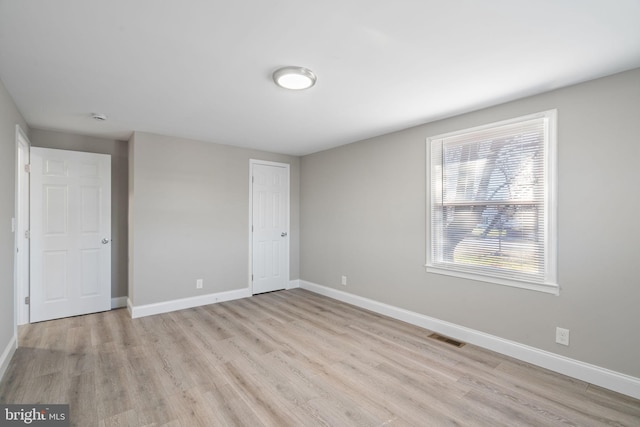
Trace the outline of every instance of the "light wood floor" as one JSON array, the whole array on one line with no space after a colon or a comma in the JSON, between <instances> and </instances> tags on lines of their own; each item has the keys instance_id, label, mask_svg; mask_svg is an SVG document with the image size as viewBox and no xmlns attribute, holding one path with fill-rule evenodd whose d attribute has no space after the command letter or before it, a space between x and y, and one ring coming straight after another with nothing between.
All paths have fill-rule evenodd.
<instances>
[{"instance_id":1,"label":"light wood floor","mask_svg":"<svg viewBox=\"0 0 640 427\"><path fill-rule=\"evenodd\" d=\"M299 289L260 295L251 298L132 320L125 309L29 325L20 328L20 345L0 386L0 403L70 403L72 425L84 426L139 425L197 426L433 426L448 425L477 426L588 426L609 425L640 426L640 401L523 363L470 345L459 348L428 338L428 331Z\"/></svg>"}]
</instances>

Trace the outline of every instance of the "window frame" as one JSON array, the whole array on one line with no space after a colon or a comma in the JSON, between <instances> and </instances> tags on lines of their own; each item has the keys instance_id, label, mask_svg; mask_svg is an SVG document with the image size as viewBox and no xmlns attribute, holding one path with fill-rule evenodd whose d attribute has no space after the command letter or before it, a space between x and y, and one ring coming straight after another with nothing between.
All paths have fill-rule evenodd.
<instances>
[{"instance_id":1,"label":"window frame","mask_svg":"<svg viewBox=\"0 0 640 427\"><path fill-rule=\"evenodd\" d=\"M557 192L558 185L557 166L557 109L554 109L451 132L426 138L426 262L425 266L428 273L434 273L501 285L559 295L560 287L557 280ZM433 175L432 166L432 146L444 139L522 122L542 118L546 119L544 148L544 210L544 282L530 281L486 275L474 272L465 272L445 267L440 263L436 266L433 258L434 252L434 231L436 224L431 216L434 205L432 186Z\"/></svg>"}]
</instances>

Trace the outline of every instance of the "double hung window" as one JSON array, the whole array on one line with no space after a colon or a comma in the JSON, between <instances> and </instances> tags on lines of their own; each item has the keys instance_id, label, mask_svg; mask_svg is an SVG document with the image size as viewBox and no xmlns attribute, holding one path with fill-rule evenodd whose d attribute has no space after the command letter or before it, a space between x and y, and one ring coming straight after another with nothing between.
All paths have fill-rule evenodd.
<instances>
[{"instance_id":1,"label":"double hung window","mask_svg":"<svg viewBox=\"0 0 640 427\"><path fill-rule=\"evenodd\" d=\"M427 256L427 271L554 293L559 292L556 280L556 161L555 132L556 112L554 110L480 127L428 138L427 143L427 187L428 191Z\"/></svg>"}]
</instances>

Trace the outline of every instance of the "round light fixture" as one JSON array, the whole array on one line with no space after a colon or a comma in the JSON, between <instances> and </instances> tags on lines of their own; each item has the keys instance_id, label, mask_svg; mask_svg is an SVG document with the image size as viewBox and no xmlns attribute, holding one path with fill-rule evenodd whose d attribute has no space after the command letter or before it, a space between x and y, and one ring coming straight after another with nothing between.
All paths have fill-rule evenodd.
<instances>
[{"instance_id":1,"label":"round light fixture","mask_svg":"<svg viewBox=\"0 0 640 427\"><path fill-rule=\"evenodd\" d=\"M105 114L99 113L92 113L91 116L94 120L101 121L105 121L107 120L107 116Z\"/></svg>"},{"instance_id":2,"label":"round light fixture","mask_svg":"<svg viewBox=\"0 0 640 427\"><path fill-rule=\"evenodd\" d=\"M281 87L292 90L303 90L312 87L316 82L317 78L313 72L307 68L295 66L288 66L276 70L273 74L273 79L276 84Z\"/></svg>"}]
</instances>

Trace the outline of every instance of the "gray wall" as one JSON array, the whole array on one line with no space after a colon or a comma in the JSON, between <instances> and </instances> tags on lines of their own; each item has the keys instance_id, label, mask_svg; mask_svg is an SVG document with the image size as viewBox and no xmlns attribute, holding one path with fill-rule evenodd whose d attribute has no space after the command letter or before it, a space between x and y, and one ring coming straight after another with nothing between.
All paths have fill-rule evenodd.
<instances>
[{"instance_id":1,"label":"gray wall","mask_svg":"<svg viewBox=\"0 0 640 427\"><path fill-rule=\"evenodd\" d=\"M129 296L135 306L244 288L248 287L249 249L249 162L251 158L289 163L291 174L291 199L290 280L299 278L299 158L185 139L136 132L130 142L130 249L131 267ZM204 289L195 289L197 278L204 278Z\"/></svg>"},{"instance_id":2,"label":"gray wall","mask_svg":"<svg viewBox=\"0 0 640 427\"><path fill-rule=\"evenodd\" d=\"M112 230L111 265L112 297L127 296L127 257L127 241L128 181L128 141L122 141L92 137L55 131L32 129L30 135L32 146L38 147L79 151L111 155L112 196L111 205L111 226Z\"/></svg>"},{"instance_id":3,"label":"gray wall","mask_svg":"<svg viewBox=\"0 0 640 427\"><path fill-rule=\"evenodd\" d=\"M15 296L14 289L14 249L15 245L14 234L11 229L11 220L15 215L15 170L16 156L15 125L19 124L26 134L29 130L26 123L17 108L12 98L0 80L0 354L2 354L14 335L15 322L14 311Z\"/></svg>"},{"instance_id":4,"label":"gray wall","mask_svg":"<svg viewBox=\"0 0 640 427\"><path fill-rule=\"evenodd\" d=\"M637 334L640 321L640 222L637 217L640 210L640 68L631 71L532 97L303 157L301 161L301 279L335 288L630 375L640 378L640 341ZM425 139L431 136L554 108L558 108L559 180L559 296L433 274L425 273ZM555 344L555 326L571 329L571 345L567 347ZM348 287L340 286L340 275L348 275Z\"/></svg>"}]
</instances>

